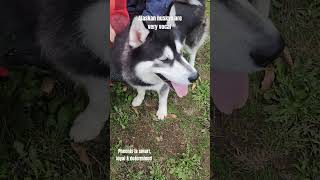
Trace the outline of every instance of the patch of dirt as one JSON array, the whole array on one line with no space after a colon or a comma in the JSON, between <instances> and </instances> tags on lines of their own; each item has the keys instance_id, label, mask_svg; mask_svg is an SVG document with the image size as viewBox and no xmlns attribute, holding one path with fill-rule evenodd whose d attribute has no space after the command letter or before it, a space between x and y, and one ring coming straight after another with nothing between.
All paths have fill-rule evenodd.
<instances>
[{"instance_id":1,"label":"patch of dirt","mask_svg":"<svg viewBox=\"0 0 320 180\"><path fill-rule=\"evenodd\" d=\"M288 154L274 150L269 150L264 147L261 138L263 138L266 132L264 132L265 126L263 122L262 116L257 115L255 119L247 119L241 116L239 112L235 112L228 116L221 113L216 110L215 115L214 121L215 125L211 139L212 143L214 147L214 151L216 155L233 161L231 162L240 169L246 171L257 171L265 169L271 166L279 170L284 169L288 164Z\"/></svg>"},{"instance_id":2,"label":"patch of dirt","mask_svg":"<svg viewBox=\"0 0 320 180\"><path fill-rule=\"evenodd\" d=\"M210 172L210 154L211 154L209 149L207 149L203 155L203 159L201 161L201 168L202 166L204 170L208 172ZM205 176L210 175L210 173L201 173Z\"/></svg>"},{"instance_id":3,"label":"patch of dirt","mask_svg":"<svg viewBox=\"0 0 320 180\"><path fill-rule=\"evenodd\" d=\"M197 108L193 107L183 107L183 113L187 115L188 116L193 116L197 113L198 113L199 110Z\"/></svg>"},{"instance_id":4,"label":"patch of dirt","mask_svg":"<svg viewBox=\"0 0 320 180\"><path fill-rule=\"evenodd\" d=\"M133 126L132 131L124 130L119 132L118 135L122 135L120 139L122 139L125 145L131 145L135 148L151 149L151 153L154 151L161 152L162 155L168 156L175 155L178 153L184 152L186 147L186 140L183 132L179 126L179 120L165 119L165 121L171 121L165 123L159 122L161 123L159 132L157 132L155 127L153 123L157 123L151 118L150 119L148 116L136 121L135 121Z\"/></svg>"},{"instance_id":5,"label":"patch of dirt","mask_svg":"<svg viewBox=\"0 0 320 180\"><path fill-rule=\"evenodd\" d=\"M133 123L135 123L132 127L132 131L125 130L122 132L122 136L121 138L126 145L133 145L134 148L143 149L148 149L154 146L154 139L150 139L155 136L155 132L150 123L148 123L148 121L141 119L142 120L137 120Z\"/></svg>"},{"instance_id":6,"label":"patch of dirt","mask_svg":"<svg viewBox=\"0 0 320 180\"><path fill-rule=\"evenodd\" d=\"M163 124L160 135L161 136L163 137L163 140L157 143L159 148L162 152L167 152L169 156L170 155L175 155L184 151L185 151L186 145L187 144L185 136L178 124L177 120L173 121L172 121L169 123Z\"/></svg>"}]
</instances>

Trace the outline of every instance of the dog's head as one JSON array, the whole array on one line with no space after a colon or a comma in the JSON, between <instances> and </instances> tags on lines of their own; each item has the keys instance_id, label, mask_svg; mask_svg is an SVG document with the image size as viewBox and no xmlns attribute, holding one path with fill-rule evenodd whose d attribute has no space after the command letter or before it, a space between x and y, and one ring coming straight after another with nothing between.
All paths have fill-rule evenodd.
<instances>
[{"instance_id":1,"label":"dog's head","mask_svg":"<svg viewBox=\"0 0 320 180\"><path fill-rule=\"evenodd\" d=\"M246 102L249 95L249 82L248 73L261 70L278 56L284 47L284 43L279 33L268 17L270 2L269 0L216 0L212 2L213 4L213 17L211 20L213 36L211 37L214 43L213 45L211 65L213 71L211 78L212 94L216 107L221 111L229 114L235 109L242 107Z\"/></svg>"},{"instance_id":2,"label":"dog's head","mask_svg":"<svg viewBox=\"0 0 320 180\"><path fill-rule=\"evenodd\" d=\"M147 83L154 84L163 81L169 84L176 92L180 96L186 95L187 91L187 86L198 78L198 73L194 67L190 65L183 55L182 52L182 43L173 29L151 31L146 28L143 22L136 17L133 20L129 34L129 45L133 48L130 54L132 63L132 68L134 68L136 75L143 81Z\"/></svg>"},{"instance_id":3,"label":"dog's head","mask_svg":"<svg viewBox=\"0 0 320 180\"><path fill-rule=\"evenodd\" d=\"M214 42L213 49L213 57L212 66L216 71L231 72L252 72L263 69L263 68L274 60L284 48L284 43L278 31L269 19L255 7L255 3L249 3L252 1L244 0L216 0L211 3L215 3L214 15L212 19L213 29L213 37ZM269 9L267 4L264 8ZM252 2L259 1L261 0L253 0Z\"/></svg>"}]
</instances>

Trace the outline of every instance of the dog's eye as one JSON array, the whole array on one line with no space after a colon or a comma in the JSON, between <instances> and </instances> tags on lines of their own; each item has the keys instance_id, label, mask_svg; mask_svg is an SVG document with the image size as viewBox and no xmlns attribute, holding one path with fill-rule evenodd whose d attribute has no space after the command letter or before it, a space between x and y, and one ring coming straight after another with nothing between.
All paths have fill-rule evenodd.
<instances>
[{"instance_id":1,"label":"dog's eye","mask_svg":"<svg viewBox=\"0 0 320 180\"><path fill-rule=\"evenodd\" d=\"M166 64L173 65L174 61L173 60L168 58L165 58L160 61L164 64Z\"/></svg>"},{"instance_id":2,"label":"dog's eye","mask_svg":"<svg viewBox=\"0 0 320 180\"><path fill-rule=\"evenodd\" d=\"M168 58L164 59L161 61L164 63L169 63L174 62L170 59Z\"/></svg>"},{"instance_id":3,"label":"dog's eye","mask_svg":"<svg viewBox=\"0 0 320 180\"><path fill-rule=\"evenodd\" d=\"M164 63L168 63L172 61L172 60L167 57L163 56L164 57L161 57L158 59Z\"/></svg>"}]
</instances>

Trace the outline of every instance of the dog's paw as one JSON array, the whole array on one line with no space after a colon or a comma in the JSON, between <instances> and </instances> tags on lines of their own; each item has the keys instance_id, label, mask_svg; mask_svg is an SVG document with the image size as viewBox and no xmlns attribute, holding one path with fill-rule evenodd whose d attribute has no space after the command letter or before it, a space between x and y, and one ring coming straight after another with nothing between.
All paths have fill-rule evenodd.
<instances>
[{"instance_id":1,"label":"dog's paw","mask_svg":"<svg viewBox=\"0 0 320 180\"><path fill-rule=\"evenodd\" d=\"M164 120L167 115L167 111L165 110L159 109L156 114L159 120Z\"/></svg>"},{"instance_id":2,"label":"dog's paw","mask_svg":"<svg viewBox=\"0 0 320 180\"><path fill-rule=\"evenodd\" d=\"M133 99L132 104L132 106L135 107L140 106L142 104L143 100L143 98L141 98L138 96L137 96Z\"/></svg>"},{"instance_id":3,"label":"dog's paw","mask_svg":"<svg viewBox=\"0 0 320 180\"><path fill-rule=\"evenodd\" d=\"M69 135L70 135L70 138L76 142L80 142L92 140L98 136L103 126L104 125L98 122L97 121L94 116L91 117L84 114L80 114L80 115L75 121L72 127L71 128Z\"/></svg>"}]
</instances>

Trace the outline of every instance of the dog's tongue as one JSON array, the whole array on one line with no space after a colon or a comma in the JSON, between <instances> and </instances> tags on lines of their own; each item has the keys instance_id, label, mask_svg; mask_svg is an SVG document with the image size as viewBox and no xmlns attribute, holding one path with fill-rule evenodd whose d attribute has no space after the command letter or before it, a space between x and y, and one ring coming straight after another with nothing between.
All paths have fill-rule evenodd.
<instances>
[{"instance_id":1,"label":"dog's tongue","mask_svg":"<svg viewBox=\"0 0 320 180\"><path fill-rule=\"evenodd\" d=\"M217 72L213 72L212 77L213 78L211 82L213 96L214 102L219 111L220 111L227 114L231 114L234 109L236 109L240 108L245 104L248 97L249 85L248 73L231 73Z\"/></svg>"},{"instance_id":2,"label":"dog's tongue","mask_svg":"<svg viewBox=\"0 0 320 180\"><path fill-rule=\"evenodd\" d=\"M188 92L188 86L186 85L182 85L171 82L172 85L176 93L180 98L186 96Z\"/></svg>"}]
</instances>

